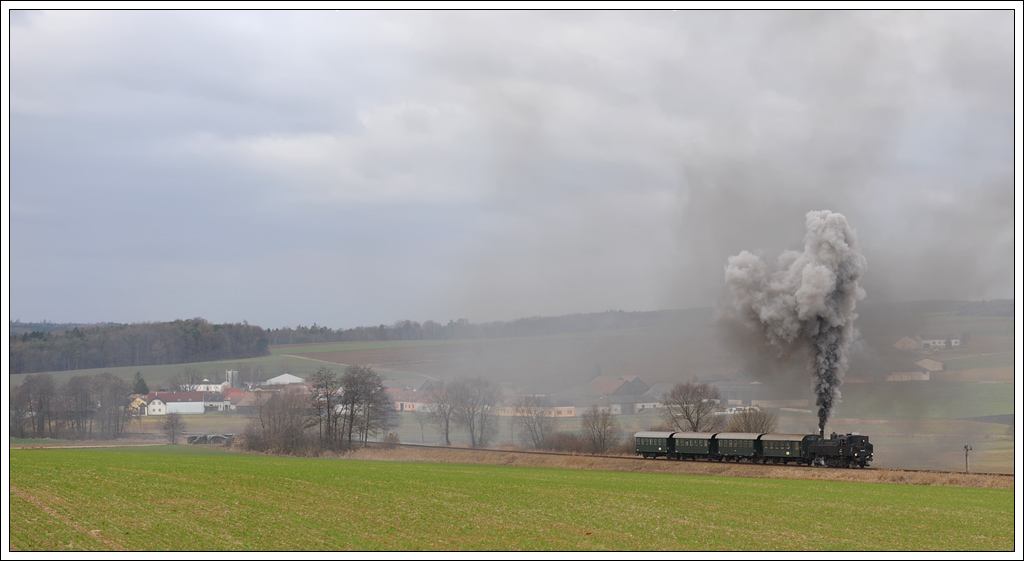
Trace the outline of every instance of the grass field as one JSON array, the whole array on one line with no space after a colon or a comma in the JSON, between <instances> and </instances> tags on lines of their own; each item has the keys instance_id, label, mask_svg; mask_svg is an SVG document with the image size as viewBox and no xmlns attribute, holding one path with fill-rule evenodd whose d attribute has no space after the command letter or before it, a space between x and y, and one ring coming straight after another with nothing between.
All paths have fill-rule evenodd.
<instances>
[{"instance_id":1,"label":"grass field","mask_svg":"<svg viewBox=\"0 0 1024 561\"><path fill-rule=\"evenodd\" d=\"M955 419L991 415L1014 413L1014 385L1010 383L985 383L928 381L880 384L847 384L842 387L842 402L836 408L836 415L869 417L879 419Z\"/></svg>"},{"instance_id":2,"label":"grass field","mask_svg":"<svg viewBox=\"0 0 1024 561\"><path fill-rule=\"evenodd\" d=\"M473 465L266 457L179 446L153 448L85 450L10 450L10 541L12 549L42 551L118 550L279 551L324 550L529 551L716 551L1010 551L1014 548L1013 490L572 470Z\"/></svg>"},{"instance_id":3,"label":"grass field","mask_svg":"<svg viewBox=\"0 0 1024 561\"><path fill-rule=\"evenodd\" d=\"M1014 353L1010 352L1006 353L998 353L981 355L952 359L946 361L942 364L945 370L967 370L1014 366Z\"/></svg>"},{"instance_id":4,"label":"grass field","mask_svg":"<svg viewBox=\"0 0 1024 561\"><path fill-rule=\"evenodd\" d=\"M194 368L203 376L213 381L224 381L226 370L240 370L244 366L261 368L268 378L287 372L307 379L321 367L326 364L340 374L344 369L344 365L330 364L314 358L305 358L281 353L258 358L168 365L148 365L129 367L118 367L51 372L50 375L57 384L61 384L75 376L89 376L107 372L130 382L136 372L140 372L150 388L154 390L165 385L175 376L183 373L188 368ZM410 375L383 370L377 370L383 377L395 379L407 379ZM28 374L14 374L10 376L11 386L19 386Z\"/></svg>"}]
</instances>

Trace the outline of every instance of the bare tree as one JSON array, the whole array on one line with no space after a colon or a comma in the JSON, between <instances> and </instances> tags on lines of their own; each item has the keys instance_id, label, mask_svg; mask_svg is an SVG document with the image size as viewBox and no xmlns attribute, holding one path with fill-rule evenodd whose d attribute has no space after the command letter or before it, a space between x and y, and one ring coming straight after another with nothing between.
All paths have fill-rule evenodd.
<instances>
[{"instance_id":1,"label":"bare tree","mask_svg":"<svg viewBox=\"0 0 1024 561\"><path fill-rule=\"evenodd\" d=\"M177 439L186 429L186 425L182 415L176 412L173 412L166 415L162 428L164 433L170 440L172 444L176 443Z\"/></svg>"},{"instance_id":2,"label":"bare tree","mask_svg":"<svg viewBox=\"0 0 1024 561\"><path fill-rule=\"evenodd\" d=\"M94 379L87 376L74 376L65 383L61 392L64 397L64 407L69 423L69 437L83 439L91 435L92 423L97 403Z\"/></svg>"},{"instance_id":3,"label":"bare tree","mask_svg":"<svg viewBox=\"0 0 1024 561\"><path fill-rule=\"evenodd\" d=\"M103 438L119 438L124 431L130 419L130 410L128 398L131 392L131 385L126 381L108 372L95 375L94 380L95 395L97 400L96 417L98 419L100 432Z\"/></svg>"},{"instance_id":4,"label":"bare tree","mask_svg":"<svg viewBox=\"0 0 1024 561\"><path fill-rule=\"evenodd\" d=\"M365 444L371 434L384 433L398 424L397 413L380 376L370 367L353 365L346 368L341 380L343 422L342 431L347 437L347 445L351 448L354 435Z\"/></svg>"},{"instance_id":5,"label":"bare tree","mask_svg":"<svg viewBox=\"0 0 1024 561\"><path fill-rule=\"evenodd\" d=\"M395 405L378 374L374 373L368 388L368 392L362 405L361 440L364 445L368 442L370 435L375 437L388 434L390 430L401 424Z\"/></svg>"},{"instance_id":6,"label":"bare tree","mask_svg":"<svg viewBox=\"0 0 1024 561\"><path fill-rule=\"evenodd\" d=\"M318 432L318 445L322 448L333 448L337 446L339 434L339 420L340 416L339 405L341 398L341 379L329 368L321 366L311 379L313 392L312 403L315 413Z\"/></svg>"},{"instance_id":7,"label":"bare tree","mask_svg":"<svg viewBox=\"0 0 1024 561\"><path fill-rule=\"evenodd\" d=\"M485 447L497 432L497 424L495 420L495 409L500 393L499 387L491 381L477 377L453 382L451 388L453 407L453 419L468 430L473 448Z\"/></svg>"},{"instance_id":8,"label":"bare tree","mask_svg":"<svg viewBox=\"0 0 1024 561\"><path fill-rule=\"evenodd\" d=\"M310 404L309 395L290 388L286 388L278 392L257 392L256 414L244 432L245 446L250 449L285 454L301 454L308 450L311 442L307 434L307 429L315 425L315 420L307 416L307 410Z\"/></svg>"},{"instance_id":9,"label":"bare tree","mask_svg":"<svg viewBox=\"0 0 1024 561\"><path fill-rule=\"evenodd\" d=\"M170 384L173 391L189 392L196 391L199 386L202 382L202 376L196 368L192 367L187 367L184 372L176 375L172 378Z\"/></svg>"},{"instance_id":10,"label":"bare tree","mask_svg":"<svg viewBox=\"0 0 1024 561\"><path fill-rule=\"evenodd\" d=\"M54 403L57 391L56 386L49 373L31 374L27 376L19 388L19 392L26 407L33 436L37 438L45 438L51 436L54 411Z\"/></svg>"},{"instance_id":11,"label":"bare tree","mask_svg":"<svg viewBox=\"0 0 1024 561\"><path fill-rule=\"evenodd\" d=\"M730 418L726 431L731 432L762 433L772 433L777 429L778 423L778 417L776 413L754 409L750 409L735 414Z\"/></svg>"},{"instance_id":12,"label":"bare tree","mask_svg":"<svg viewBox=\"0 0 1024 561\"><path fill-rule=\"evenodd\" d=\"M720 395L717 388L702 383L689 382L676 384L671 391L663 394L662 400L668 419L677 430L695 432L704 432L717 426L719 421L714 414L714 409L720 401Z\"/></svg>"},{"instance_id":13,"label":"bare tree","mask_svg":"<svg viewBox=\"0 0 1024 561\"><path fill-rule=\"evenodd\" d=\"M23 390L23 386L19 386L11 389L9 396L9 436L16 438L27 438L29 435L29 424L31 420L29 413L29 409L28 392Z\"/></svg>"},{"instance_id":14,"label":"bare tree","mask_svg":"<svg viewBox=\"0 0 1024 561\"><path fill-rule=\"evenodd\" d=\"M445 442L446 446L451 446L450 437L450 433L451 425L454 419L454 414L455 404L453 398L452 387L452 383L445 381L439 381L428 391L429 409L429 414L431 418L444 435Z\"/></svg>"},{"instance_id":15,"label":"bare tree","mask_svg":"<svg viewBox=\"0 0 1024 561\"><path fill-rule=\"evenodd\" d=\"M550 414L551 403L546 397L531 395L517 397L513 405L513 413L512 422L520 431L520 438L536 449L542 446L544 439L552 433L554 421Z\"/></svg>"},{"instance_id":16,"label":"bare tree","mask_svg":"<svg viewBox=\"0 0 1024 561\"><path fill-rule=\"evenodd\" d=\"M431 420L429 413L424 411L416 410L413 413L413 418L417 421L421 428L421 443L425 443L425 427Z\"/></svg>"},{"instance_id":17,"label":"bare tree","mask_svg":"<svg viewBox=\"0 0 1024 561\"><path fill-rule=\"evenodd\" d=\"M618 427L617 422L609 410L593 407L581 415L581 429L592 454L597 454L603 453L616 444Z\"/></svg>"}]
</instances>

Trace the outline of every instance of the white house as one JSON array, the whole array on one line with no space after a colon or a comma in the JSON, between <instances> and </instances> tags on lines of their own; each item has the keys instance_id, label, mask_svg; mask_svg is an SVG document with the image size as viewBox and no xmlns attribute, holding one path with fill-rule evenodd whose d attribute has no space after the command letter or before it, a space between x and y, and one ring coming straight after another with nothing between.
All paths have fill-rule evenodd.
<instances>
[{"instance_id":1,"label":"white house","mask_svg":"<svg viewBox=\"0 0 1024 561\"><path fill-rule=\"evenodd\" d=\"M196 386L195 391L207 392L222 393L231 385L227 381L214 383L209 380L204 378L201 383Z\"/></svg>"},{"instance_id":2,"label":"white house","mask_svg":"<svg viewBox=\"0 0 1024 561\"><path fill-rule=\"evenodd\" d=\"M204 401L204 393L196 391L194 392L154 392L148 395L148 400L151 405L148 410L148 415L165 415L170 413L191 414L202 414L205 412Z\"/></svg>"},{"instance_id":3,"label":"white house","mask_svg":"<svg viewBox=\"0 0 1024 561\"><path fill-rule=\"evenodd\" d=\"M954 338L950 337L946 338L935 338L933 337L927 338L921 337L921 346L926 349L937 348L946 348L948 341L953 349L960 346L960 342L959 338Z\"/></svg>"},{"instance_id":4,"label":"white house","mask_svg":"<svg viewBox=\"0 0 1024 561\"><path fill-rule=\"evenodd\" d=\"M894 372L886 377L886 382L922 381L928 381L930 378L930 373L926 371L912 371L910 372Z\"/></svg>"}]
</instances>

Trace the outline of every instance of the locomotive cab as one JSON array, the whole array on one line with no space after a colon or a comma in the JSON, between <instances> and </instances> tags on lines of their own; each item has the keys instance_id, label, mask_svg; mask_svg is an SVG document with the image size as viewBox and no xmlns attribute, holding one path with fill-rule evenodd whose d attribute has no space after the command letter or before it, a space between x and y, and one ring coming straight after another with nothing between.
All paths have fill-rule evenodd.
<instances>
[{"instance_id":1,"label":"locomotive cab","mask_svg":"<svg viewBox=\"0 0 1024 561\"><path fill-rule=\"evenodd\" d=\"M843 435L832 433L828 439L820 438L809 446L810 463L832 467L865 467L873 458L873 448L867 436L851 433Z\"/></svg>"}]
</instances>

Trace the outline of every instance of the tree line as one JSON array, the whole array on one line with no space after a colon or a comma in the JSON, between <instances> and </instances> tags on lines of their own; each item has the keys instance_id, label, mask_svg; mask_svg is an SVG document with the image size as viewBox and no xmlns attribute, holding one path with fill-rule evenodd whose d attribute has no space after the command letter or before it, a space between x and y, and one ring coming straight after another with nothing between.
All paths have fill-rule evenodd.
<instances>
[{"instance_id":1,"label":"tree line","mask_svg":"<svg viewBox=\"0 0 1024 561\"><path fill-rule=\"evenodd\" d=\"M410 320L401 320L389 325L368 326L334 329L320 325L289 327L267 330L267 337L271 345L281 345L338 342L394 341L409 340L441 340L524 337L618 329L627 329L660 325L670 321L678 321L685 316L682 311L626 312L621 310L583 314L575 314L553 317L534 317L505 321L473 323L466 319L450 320L445 324L430 320L422 323Z\"/></svg>"},{"instance_id":2,"label":"tree line","mask_svg":"<svg viewBox=\"0 0 1024 561\"><path fill-rule=\"evenodd\" d=\"M16 438L48 438L74 440L95 438L102 439L112 439L120 437L125 431L132 417L128 397L133 387L128 382L109 373L105 373L89 376L74 376L63 384L56 384L48 373L28 375L21 385L12 389L9 402L9 435Z\"/></svg>"},{"instance_id":3,"label":"tree line","mask_svg":"<svg viewBox=\"0 0 1024 561\"><path fill-rule=\"evenodd\" d=\"M351 365L340 376L328 367L321 367L311 378L311 391L307 393L286 388L279 392L257 392L255 411L243 434L242 445L247 449L281 454L316 455L325 451L347 450L367 443L371 438L385 436L400 423L395 406L380 376L371 367Z\"/></svg>"},{"instance_id":4,"label":"tree line","mask_svg":"<svg viewBox=\"0 0 1024 561\"><path fill-rule=\"evenodd\" d=\"M213 324L201 318L174 321L125 324L35 324L12 322L10 341L10 373L51 372L84 369L199 362L251 358L269 354L268 346L310 343L471 339L521 337L644 327L680 320L688 316L678 311L634 312L609 311L553 317L534 317L474 324L463 318L443 324L430 320L423 323L403 319L390 325L367 326L334 329L319 325L264 329L246 322L231 324Z\"/></svg>"},{"instance_id":5,"label":"tree line","mask_svg":"<svg viewBox=\"0 0 1024 561\"><path fill-rule=\"evenodd\" d=\"M51 372L83 369L162 364L175 364L248 358L269 355L266 329L245 322L232 324L213 324L201 318L166 322L121 324L74 328L62 331L35 331L10 336L10 373Z\"/></svg>"},{"instance_id":6,"label":"tree line","mask_svg":"<svg viewBox=\"0 0 1024 561\"><path fill-rule=\"evenodd\" d=\"M778 425L778 416L775 412L749 409L726 418L715 411L722 399L718 389L706 383L685 382L676 384L670 391L663 394L662 400L668 425L666 429L684 432L714 432L771 433L775 431Z\"/></svg>"},{"instance_id":7,"label":"tree line","mask_svg":"<svg viewBox=\"0 0 1024 561\"><path fill-rule=\"evenodd\" d=\"M372 368L355 365L347 367L340 376L328 367L322 367L310 378L311 393L285 390L278 392L258 392L258 403L240 443L245 449L282 454L318 455L326 451L342 451L365 445L372 439L394 444L398 441L397 434L390 432L401 423L398 412L380 377ZM471 448L483 448L493 443L501 427L498 412L502 393L500 387L492 381L477 377L436 382L426 393L426 411L413 413L422 426L429 423L436 425L446 445L451 446L452 433L457 428L465 430ZM551 405L545 397L522 396L515 401L514 414L508 421L519 433L521 442L528 447L578 452L603 453L619 443L618 425L609 412L592 409L582 415L581 434L554 433L554 419L542 412Z\"/></svg>"},{"instance_id":8,"label":"tree line","mask_svg":"<svg viewBox=\"0 0 1024 561\"><path fill-rule=\"evenodd\" d=\"M501 400L501 390L494 382L477 377L441 381L428 390L427 409L421 418L436 425L443 437L446 445L451 446L451 432L454 427L460 427L468 433L471 448L484 448L493 442L500 429L497 408ZM551 402L546 396L524 395L516 398L512 405L512 417L506 418L513 435L518 433L521 444L529 448L586 453L603 453L615 447L620 441L618 424L608 411L591 408L582 414L580 434L561 432L555 432L555 419L550 416Z\"/></svg>"}]
</instances>

